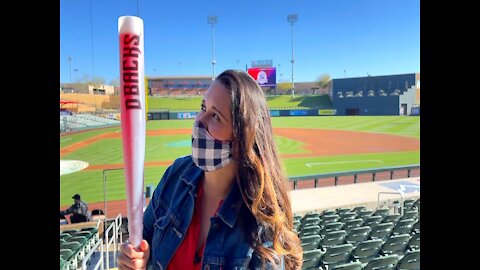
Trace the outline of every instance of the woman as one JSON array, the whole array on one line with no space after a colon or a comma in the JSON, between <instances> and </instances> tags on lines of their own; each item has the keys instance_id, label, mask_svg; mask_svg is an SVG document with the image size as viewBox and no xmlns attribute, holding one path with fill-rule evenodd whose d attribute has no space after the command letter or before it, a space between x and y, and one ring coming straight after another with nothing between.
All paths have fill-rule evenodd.
<instances>
[{"instance_id":1,"label":"woman","mask_svg":"<svg viewBox=\"0 0 480 270\"><path fill-rule=\"evenodd\" d=\"M192 132L192 155L179 158L168 168L156 189L144 215L144 238L138 249L126 243L121 246L118 261L119 269L145 269L147 264L155 269L258 269L266 266L267 269L300 269L302 262L302 251L299 240L293 229L293 219L288 193L287 178L282 170L273 136L269 112L263 92L250 75L241 71L227 70L218 76L206 93L201 105L201 110L197 115Z\"/></svg>"}]
</instances>

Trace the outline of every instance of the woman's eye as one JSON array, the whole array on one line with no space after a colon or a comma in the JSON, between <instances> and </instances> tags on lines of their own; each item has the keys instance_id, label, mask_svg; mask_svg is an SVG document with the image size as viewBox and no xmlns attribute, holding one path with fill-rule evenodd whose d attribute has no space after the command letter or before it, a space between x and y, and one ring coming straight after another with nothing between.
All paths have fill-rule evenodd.
<instances>
[{"instance_id":1,"label":"woman's eye","mask_svg":"<svg viewBox=\"0 0 480 270\"><path fill-rule=\"evenodd\" d=\"M213 117L218 120L220 120L217 114L213 114Z\"/></svg>"}]
</instances>

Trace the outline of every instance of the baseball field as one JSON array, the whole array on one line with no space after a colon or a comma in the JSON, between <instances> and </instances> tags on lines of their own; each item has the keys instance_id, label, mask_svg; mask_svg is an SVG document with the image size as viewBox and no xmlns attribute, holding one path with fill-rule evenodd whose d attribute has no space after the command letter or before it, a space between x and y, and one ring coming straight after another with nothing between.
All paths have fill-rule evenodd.
<instances>
[{"instance_id":1,"label":"baseball field","mask_svg":"<svg viewBox=\"0 0 480 270\"><path fill-rule=\"evenodd\" d=\"M304 117L272 117L275 138L283 163L284 168L289 177L334 172L416 164L420 164L420 117L406 116L308 116ZM72 195L78 193L82 195L82 199L90 204L104 201L104 186L103 169L123 168L122 146L120 125L112 127L64 135L60 136L60 160L79 160L88 162L89 166L84 170L60 176L60 209L72 204ZM146 153L144 179L145 185L157 185L167 167L178 157L190 154L191 130L194 120L161 120L163 121L147 121ZM109 201L120 201L126 198L123 170L106 171L107 179L106 190Z\"/></svg>"}]
</instances>

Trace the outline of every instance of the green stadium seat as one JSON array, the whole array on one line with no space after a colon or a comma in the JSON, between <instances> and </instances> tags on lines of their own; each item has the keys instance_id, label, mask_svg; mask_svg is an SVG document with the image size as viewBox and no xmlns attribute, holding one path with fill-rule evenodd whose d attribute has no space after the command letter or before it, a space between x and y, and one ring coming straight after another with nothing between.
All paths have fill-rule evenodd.
<instances>
[{"instance_id":1,"label":"green stadium seat","mask_svg":"<svg viewBox=\"0 0 480 270\"><path fill-rule=\"evenodd\" d=\"M339 221L340 217L340 216L336 214L331 214L333 215L326 215L322 216L321 220L319 224L322 227L324 227L326 224L335 222Z\"/></svg>"},{"instance_id":2,"label":"green stadium seat","mask_svg":"<svg viewBox=\"0 0 480 270\"><path fill-rule=\"evenodd\" d=\"M415 200L413 199L407 199L405 200L404 201L404 208L405 210L410 209L414 206L414 204Z\"/></svg>"},{"instance_id":3,"label":"green stadium seat","mask_svg":"<svg viewBox=\"0 0 480 270\"><path fill-rule=\"evenodd\" d=\"M405 254L399 261L397 266L397 270L420 270L420 250L416 250L414 251L410 251Z\"/></svg>"},{"instance_id":4,"label":"green stadium seat","mask_svg":"<svg viewBox=\"0 0 480 270\"><path fill-rule=\"evenodd\" d=\"M323 220L323 218L324 216L329 215L336 215L336 211L334 210L323 210L320 216Z\"/></svg>"},{"instance_id":5,"label":"green stadium seat","mask_svg":"<svg viewBox=\"0 0 480 270\"><path fill-rule=\"evenodd\" d=\"M369 216L364 222L363 226L368 226L373 229L374 228L379 224L382 223L383 217L381 216Z\"/></svg>"},{"instance_id":6,"label":"green stadium seat","mask_svg":"<svg viewBox=\"0 0 480 270\"><path fill-rule=\"evenodd\" d=\"M420 249L420 234L415 234L410 238L407 249L416 249L414 250Z\"/></svg>"},{"instance_id":7,"label":"green stadium seat","mask_svg":"<svg viewBox=\"0 0 480 270\"><path fill-rule=\"evenodd\" d=\"M346 221L344 226L343 229L344 230L348 233L350 233L351 230L355 228L361 227L362 226L364 222L363 219L359 218L355 219L354 219Z\"/></svg>"},{"instance_id":8,"label":"green stadium seat","mask_svg":"<svg viewBox=\"0 0 480 270\"><path fill-rule=\"evenodd\" d=\"M361 210L361 211L357 213L357 217L355 218L362 218L364 221L368 219L367 218L373 215L373 211L369 210Z\"/></svg>"},{"instance_id":9,"label":"green stadium seat","mask_svg":"<svg viewBox=\"0 0 480 270\"><path fill-rule=\"evenodd\" d=\"M324 268L325 269L329 269L334 266L345 263L349 260L353 247L351 244L341 244L343 245L338 245L327 248L325 253L323 255L320 260L320 266Z\"/></svg>"},{"instance_id":10,"label":"green stadium seat","mask_svg":"<svg viewBox=\"0 0 480 270\"><path fill-rule=\"evenodd\" d=\"M345 223L347 220L351 220L356 218L357 217L357 213L353 212L345 212L340 214L339 213L340 219L340 221Z\"/></svg>"},{"instance_id":11,"label":"green stadium seat","mask_svg":"<svg viewBox=\"0 0 480 270\"><path fill-rule=\"evenodd\" d=\"M68 230L65 230L60 233L68 234L72 235L78 232L78 230L76 229L72 229Z\"/></svg>"},{"instance_id":12,"label":"green stadium seat","mask_svg":"<svg viewBox=\"0 0 480 270\"><path fill-rule=\"evenodd\" d=\"M320 243L320 247L323 248L328 248L337 245L344 244L347 235L346 231L342 230L337 230L339 231L333 231L326 233L323 239L321 239Z\"/></svg>"},{"instance_id":13,"label":"green stadium seat","mask_svg":"<svg viewBox=\"0 0 480 270\"><path fill-rule=\"evenodd\" d=\"M301 270L302 269L317 269L321 258L325 252L319 249L314 249L316 250L311 250L303 252L303 262Z\"/></svg>"},{"instance_id":14,"label":"green stadium seat","mask_svg":"<svg viewBox=\"0 0 480 270\"><path fill-rule=\"evenodd\" d=\"M67 233L60 233L60 239L66 240L71 237L71 235Z\"/></svg>"},{"instance_id":15,"label":"green stadium seat","mask_svg":"<svg viewBox=\"0 0 480 270\"><path fill-rule=\"evenodd\" d=\"M415 220L413 219L407 219L403 220L399 220L393 229L392 232L393 235L406 234L410 234L412 230L413 225L415 222Z\"/></svg>"},{"instance_id":16,"label":"green stadium seat","mask_svg":"<svg viewBox=\"0 0 480 270\"><path fill-rule=\"evenodd\" d=\"M306 251L316 249L318 248L321 238L319 235L310 235L302 238L300 238L301 244L303 251Z\"/></svg>"},{"instance_id":17,"label":"green stadium seat","mask_svg":"<svg viewBox=\"0 0 480 270\"><path fill-rule=\"evenodd\" d=\"M337 208L336 210L336 214L339 214L337 215L342 216L342 214L353 211L349 208Z\"/></svg>"},{"instance_id":18,"label":"green stadium seat","mask_svg":"<svg viewBox=\"0 0 480 270\"><path fill-rule=\"evenodd\" d=\"M300 228L302 228L306 227L319 225L320 221L321 221L319 217L311 217L313 218L308 218L303 220L301 224Z\"/></svg>"},{"instance_id":19,"label":"green stadium seat","mask_svg":"<svg viewBox=\"0 0 480 270\"><path fill-rule=\"evenodd\" d=\"M400 220L412 219L416 220L418 216L418 212L415 210L411 210L409 211L405 211L403 215L404 216L401 216Z\"/></svg>"},{"instance_id":20,"label":"green stadium seat","mask_svg":"<svg viewBox=\"0 0 480 270\"><path fill-rule=\"evenodd\" d=\"M376 209L373 214L375 216L379 215L383 217L384 218L388 215L390 214L390 210L387 208L378 208L380 209Z\"/></svg>"},{"instance_id":21,"label":"green stadium seat","mask_svg":"<svg viewBox=\"0 0 480 270\"><path fill-rule=\"evenodd\" d=\"M356 206L358 207L354 207L352 210L352 211L357 213L358 214L362 211L363 211L367 210L365 206Z\"/></svg>"},{"instance_id":22,"label":"green stadium seat","mask_svg":"<svg viewBox=\"0 0 480 270\"><path fill-rule=\"evenodd\" d=\"M72 250L68 249L60 249L60 256L64 261L65 259L65 264L64 268L67 269L76 269L77 265L77 261L78 262L75 254Z\"/></svg>"},{"instance_id":23,"label":"green stadium seat","mask_svg":"<svg viewBox=\"0 0 480 270\"><path fill-rule=\"evenodd\" d=\"M417 220L417 221L412 227L411 233L418 234L420 234L420 220Z\"/></svg>"},{"instance_id":24,"label":"green stadium seat","mask_svg":"<svg viewBox=\"0 0 480 270\"><path fill-rule=\"evenodd\" d=\"M382 255L389 255L393 254L397 255L402 256L404 255L408 245L410 239L410 235L408 234L402 234L400 235L396 235L392 236L382 245L381 252Z\"/></svg>"},{"instance_id":25,"label":"green stadium seat","mask_svg":"<svg viewBox=\"0 0 480 270\"><path fill-rule=\"evenodd\" d=\"M392 233L393 227L394 229L394 224L390 222L386 222L388 223L382 223L378 224L374 229L373 227L369 237L371 240L376 239L386 240Z\"/></svg>"},{"instance_id":26,"label":"green stadium seat","mask_svg":"<svg viewBox=\"0 0 480 270\"><path fill-rule=\"evenodd\" d=\"M362 268L362 263L358 262L350 262L352 263L341 264L333 267L331 270L361 270Z\"/></svg>"},{"instance_id":27,"label":"green stadium seat","mask_svg":"<svg viewBox=\"0 0 480 270\"><path fill-rule=\"evenodd\" d=\"M322 237L324 237L328 232L341 230L344 225L344 223L340 222L331 222L333 223L328 223L320 230L319 235Z\"/></svg>"},{"instance_id":28,"label":"green stadium seat","mask_svg":"<svg viewBox=\"0 0 480 270\"><path fill-rule=\"evenodd\" d=\"M315 212L310 212L306 214L305 215L302 220L302 221L308 218L320 217L320 214Z\"/></svg>"},{"instance_id":29,"label":"green stadium seat","mask_svg":"<svg viewBox=\"0 0 480 270\"><path fill-rule=\"evenodd\" d=\"M377 239L373 240L369 240L361 242L357 245L352 252L351 256L352 260L356 261L357 260L361 262L362 263L366 263L379 255L381 247L383 243L384 242L380 239Z\"/></svg>"},{"instance_id":30,"label":"green stadium seat","mask_svg":"<svg viewBox=\"0 0 480 270\"><path fill-rule=\"evenodd\" d=\"M359 244L358 243L362 242L367 240L371 231L371 228L367 226L362 226L364 227L360 227L352 229L349 233L346 238L346 243L351 244L355 247Z\"/></svg>"},{"instance_id":31,"label":"green stadium seat","mask_svg":"<svg viewBox=\"0 0 480 270\"><path fill-rule=\"evenodd\" d=\"M394 224L395 224L399 221L401 216L399 215L401 214L391 214L386 216L385 216L383 220L382 219L382 223L385 223L390 222Z\"/></svg>"},{"instance_id":32,"label":"green stadium seat","mask_svg":"<svg viewBox=\"0 0 480 270\"><path fill-rule=\"evenodd\" d=\"M302 237L310 235L318 235L320 230L320 226L316 225L317 226L311 226L303 228L302 227L299 233L299 237Z\"/></svg>"},{"instance_id":33,"label":"green stadium seat","mask_svg":"<svg viewBox=\"0 0 480 270\"><path fill-rule=\"evenodd\" d=\"M364 266L362 270L396 270L397 265L400 258L396 255L387 255L389 256L384 256L376 258L375 258L370 261Z\"/></svg>"}]
</instances>

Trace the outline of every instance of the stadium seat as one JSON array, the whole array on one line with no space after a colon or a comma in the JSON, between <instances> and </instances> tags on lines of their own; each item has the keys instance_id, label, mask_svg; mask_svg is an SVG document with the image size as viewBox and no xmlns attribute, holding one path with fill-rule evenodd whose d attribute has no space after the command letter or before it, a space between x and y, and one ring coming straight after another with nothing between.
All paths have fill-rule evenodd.
<instances>
[{"instance_id":1,"label":"stadium seat","mask_svg":"<svg viewBox=\"0 0 480 270\"><path fill-rule=\"evenodd\" d=\"M387 255L389 256L384 256L372 259L372 260L367 263L365 267L362 268L362 270L396 270L399 258L397 255Z\"/></svg>"},{"instance_id":2,"label":"stadium seat","mask_svg":"<svg viewBox=\"0 0 480 270\"><path fill-rule=\"evenodd\" d=\"M333 223L328 223L320 230L319 235L322 237L324 237L328 232L341 230L344 225L344 223L340 222L331 222Z\"/></svg>"},{"instance_id":3,"label":"stadium seat","mask_svg":"<svg viewBox=\"0 0 480 270\"><path fill-rule=\"evenodd\" d=\"M320 226L316 225L317 226L312 226L306 227L301 229L299 233L299 237L302 237L310 235L318 235L320 230Z\"/></svg>"},{"instance_id":4,"label":"stadium seat","mask_svg":"<svg viewBox=\"0 0 480 270\"><path fill-rule=\"evenodd\" d=\"M355 228L361 227L362 226L364 222L363 219L359 218L355 219L354 219L346 221L344 226L343 229L344 230L348 233L350 233L351 230Z\"/></svg>"},{"instance_id":5,"label":"stadium seat","mask_svg":"<svg viewBox=\"0 0 480 270\"><path fill-rule=\"evenodd\" d=\"M60 239L63 240L69 240L67 239L71 237L71 235L67 233L66 233L60 233Z\"/></svg>"},{"instance_id":6,"label":"stadium seat","mask_svg":"<svg viewBox=\"0 0 480 270\"><path fill-rule=\"evenodd\" d=\"M346 243L351 244L355 247L361 242L367 240L371 231L371 228L367 226L362 226L364 227L360 227L352 229L349 233L346 238Z\"/></svg>"},{"instance_id":7,"label":"stadium seat","mask_svg":"<svg viewBox=\"0 0 480 270\"><path fill-rule=\"evenodd\" d=\"M373 211L369 210L361 210L361 211L357 213L357 217L355 218L362 218L364 221L368 219L367 218L373 215ZM383 220L383 217L382 218Z\"/></svg>"},{"instance_id":8,"label":"stadium seat","mask_svg":"<svg viewBox=\"0 0 480 270\"><path fill-rule=\"evenodd\" d=\"M306 214L305 215L303 218L302 223L304 219L316 217L320 217L320 214L315 212L311 212Z\"/></svg>"},{"instance_id":9,"label":"stadium seat","mask_svg":"<svg viewBox=\"0 0 480 270\"><path fill-rule=\"evenodd\" d=\"M361 270L362 268L362 263L358 262L350 262L352 263L341 264L333 267L331 270Z\"/></svg>"},{"instance_id":10,"label":"stadium seat","mask_svg":"<svg viewBox=\"0 0 480 270\"><path fill-rule=\"evenodd\" d=\"M342 230L337 230L339 231L334 231L326 233L324 238L320 240L320 247L324 248L328 248L333 246L338 245L345 243L345 240L347 235L346 231Z\"/></svg>"},{"instance_id":11,"label":"stadium seat","mask_svg":"<svg viewBox=\"0 0 480 270\"><path fill-rule=\"evenodd\" d=\"M408 244L407 248L410 249L416 249L414 250L420 249L420 234L414 234L410 239L408 243Z\"/></svg>"},{"instance_id":12,"label":"stadium seat","mask_svg":"<svg viewBox=\"0 0 480 270\"><path fill-rule=\"evenodd\" d=\"M388 255L395 254L400 256L404 256L408 244L410 239L410 235L408 234L403 234L399 235L396 235L392 236L388 239L384 243L381 248L381 254L384 255Z\"/></svg>"},{"instance_id":13,"label":"stadium seat","mask_svg":"<svg viewBox=\"0 0 480 270\"><path fill-rule=\"evenodd\" d=\"M72 230L65 230L60 233L72 235L76 233L77 232L79 231L75 229L70 229Z\"/></svg>"},{"instance_id":14,"label":"stadium seat","mask_svg":"<svg viewBox=\"0 0 480 270\"><path fill-rule=\"evenodd\" d=\"M378 210L377 208L373 214L373 216L375 216L379 215L383 217L384 218L388 215L390 214L390 210L387 208L379 208Z\"/></svg>"},{"instance_id":15,"label":"stadium seat","mask_svg":"<svg viewBox=\"0 0 480 270\"><path fill-rule=\"evenodd\" d=\"M352 211L357 213L357 214L361 212L362 211L367 210L365 206L356 206L358 207L354 207L352 210Z\"/></svg>"},{"instance_id":16,"label":"stadium seat","mask_svg":"<svg viewBox=\"0 0 480 270\"><path fill-rule=\"evenodd\" d=\"M306 251L316 249L318 248L321 238L319 235L311 235L300 238L303 251Z\"/></svg>"},{"instance_id":17,"label":"stadium seat","mask_svg":"<svg viewBox=\"0 0 480 270\"><path fill-rule=\"evenodd\" d=\"M379 239L374 239L376 240L369 240L361 242L357 245L352 252L351 256L352 260L356 261L357 260L361 262L362 263L366 263L379 255L381 247L383 243L383 241Z\"/></svg>"},{"instance_id":18,"label":"stadium seat","mask_svg":"<svg viewBox=\"0 0 480 270\"><path fill-rule=\"evenodd\" d=\"M420 232L420 220L418 220L412 227L411 233L415 234L419 234Z\"/></svg>"},{"instance_id":19,"label":"stadium seat","mask_svg":"<svg viewBox=\"0 0 480 270\"><path fill-rule=\"evenodd\" d=\"M337 208L336 210L336 214L339 214L337 215L342 216L342 214L353 211L349 208Z\"/></svg>"},{"instance_id":20,"label":"stadium seat","mask_svg":"<svg viewBox=\"0 0 480 270\"><path fill-rule=\"evenodd\" d=\"M396 224L400 218L401 217L400 214L393 214L385 216L383 220L382 219L382 223L385 223L390 222L394 224Z\"/></svg>"},{"instance_id":21,"label":"stadium seat","mask_svg":"<svg viewBox=\"0 0 480 270\"><path fill-rule=\"evenodd\" d=\"M302 221L300 228L302 228L306 227L319 225L320 221L321 221L319 217L313 217L311 218L307 218Z\"/></svg>"},{"instance_id":22,"label":"stadium seat","mask_svg":"<svg viewBox=\"0 0 480 270\"><path fill-rule=\"evenodd\" d=\"M390 222L386 223L382 223L378 224L375 228L373 228L370 234L369 238L373 240L374 239L379 239L384 240L388 238L391 234L394 227L394 224Z\"/></svg>"},{"instance_id":23,"label":"stadium seat","mask_svg":"<svg viewBox=\"0 0 480 270\"><path fill-rule=\"evenodd\" d=\"M303 260L302 269L317 269L317 267L319 263L321 258L325 252L319 249L314 249L316 250L312 250L303 252Z\"/></svg>"},{"instance_id":24,"label":"stadium seat","mask_svg":"<svg viewBox=\"0 0 480 270\"><path fill-rule=\"evenodd\" d=\"M377 225L381 223L382 223L383 217L381 216L369 216L364 222L363 226L368 226L373 229Z\"/></svg>"},{"instance_id":25,"label":"stadium seat","mask_svg":"<svg viewBox=\"0 0 480 270\"><path fill-rule=\"evenodd\" d=\"M413 199L408 199L404 200L404 209L406 210L411 209L414 205L415 200Z\"/></svg>"},{"instance_id":26,"label":"stadium seat","mask_svg":"<svg viewBox=\"0 0 480 270\"><path fill-rule=\"evenodd\" d=\"M339 213L340 219L340 221L345 223L347 220L351 220L356 218L357 217L357 213L353 212L345 212L340 214Z\"/></svg>"},{"instance_id":27,"label":"stadium seat","mask_svg":"<svg viewBox=\"0 0 480 270\"><path fill-rule=\"evenodd\" d=\"M336 211L335 210L331 210L327 209L323 211L322 212L320 216L323 220L323 218L324 216L329 215L336 215Z\"/></svg>"},{"instance_id":28,"label":"stadium seat","mask_svg":"<svg viewBox=\"0 0 480 270\"><path fill-rule=\"evenodd\" d=\"M412 219L416 220L418 216L418 212L415 210L411 210L409 211L405 211L403 215L404 216L401 216L400 220Z\"/></svg>"},{"instance_id":29,"label":"stadium seat","mask_svg":"<svg viewBox=\"0 0 480 270\"><path fill-rule=\"evenodd\" d=\"M325 269L329 269L334 266L340 264L346 263L350 257L350 255L354 247L350 244L343 244L341 245L337 245L326 249L326 251L323 255L320 260L320 266L324 268Z\"/></svg>"},{"instance_id":30,"label":"stadium seat","mask_svg":"<svg viewBox=\"0 0 480 270\"><path fill-rule=\"evenodd\" d=\"M77 259L74 252L72 250L68 249L60 249L60 256L64 261L65 259L65 265L66 263L65 269L76 269L78 260Z\"/></svg>"},{"instance_id":31,"label":"stadium seat","mask_svg":"<svg viewBox=\"0 0 480 270\"><path fill-rule=\"evenodd\" d=\"M405 254L399 261L397 266L397 270L420 270L420 250L416 250L414 251L410 251Z\"/></svg>"},{"instance_id":32,"label":"stadium seat","mask_svg":"<svg viewBox=\"0 0 480 270\"><path fill-rule=\"evenodd\" d=\"M399 220L393 229L392 232L393 235L406 234L410 234L410 233L412 230L413 225L415 222L415 220L413 219L406 219L404 220Z\"/></svg>"},{"instance_id":33,"label":"stadium seat","mask_svg":"<svg viewBox=\"0 0 480 270\"><path fill-rule=\"evenodd\" d=\"M333 215L326 215L322 216L321 220L319 224L322 227L324 227L326 224L335 222L339 221L340 217L340 216L336 214L331 214Z\"/></svg>"}]
</instances>

